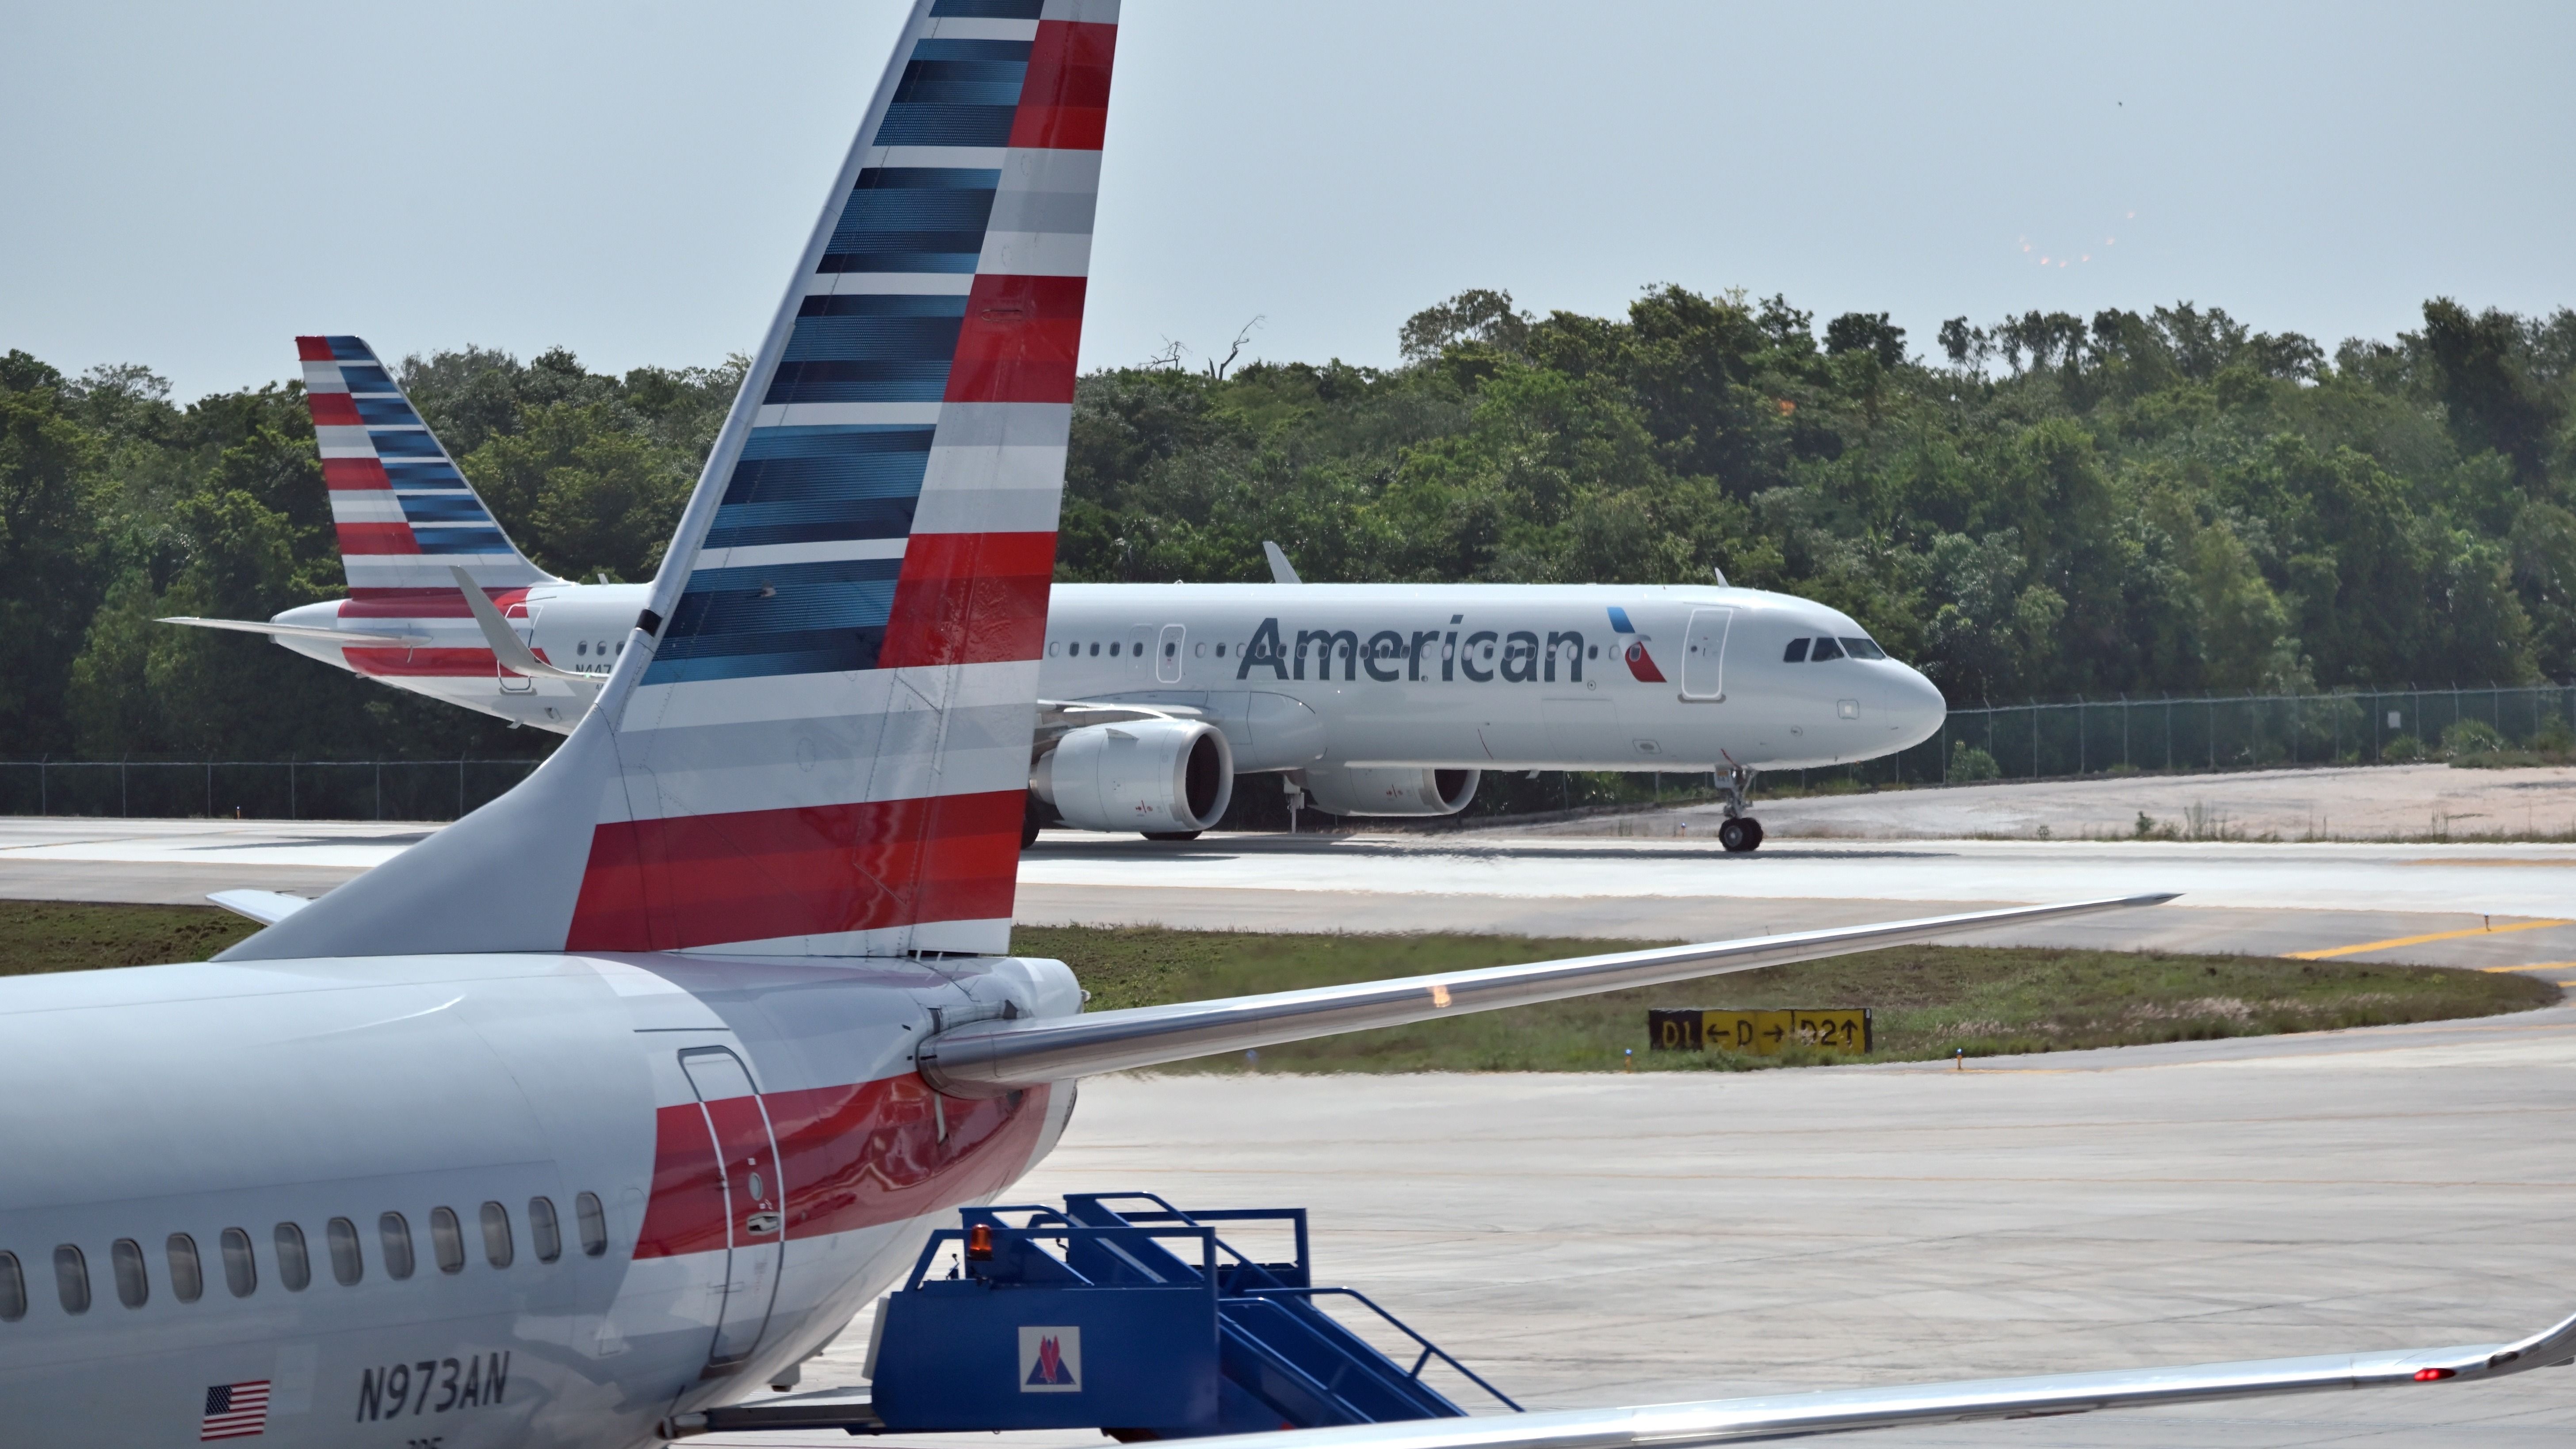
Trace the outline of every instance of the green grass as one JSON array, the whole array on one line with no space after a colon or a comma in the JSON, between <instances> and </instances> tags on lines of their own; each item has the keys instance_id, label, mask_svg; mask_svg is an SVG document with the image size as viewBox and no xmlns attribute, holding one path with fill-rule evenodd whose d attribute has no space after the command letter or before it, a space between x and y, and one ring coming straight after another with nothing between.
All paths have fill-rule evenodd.
<instances>
[{"instance_id":1,"label":"green grass","mask_svg":"<svg viewBox=\"0 0 2576 1449\"><path fill-rule=\"evenodd\" d=\"M1920 945L1262 1049L1262 1071L1617 1070L1632 1047L1637 1070L1733 1070L1839 1061L1834 1053L1798 1049L1773 1057L1646 1050L1645 1012L1650 1007L1871 1007L1880 1060L2075 1049L2424 1021L2531 1009L2560 999L2555 986L2520 974L2252 957ZM1283 935L1080 927L1018 929L1014 950L1067 960L1093 995L1094 1011L1622 950L1655 943L1472 935ZM253 923L211 908L0 902L0 975L200 960L252 932ZM1174 1065L1174 1071L1243 1071L1243 1057L1233 1054Z\"/></svg>"},{"instance_id":2,"label":"green grass","mask_svg":"<svg viewBox=\"0 0 2576 1449\"><path fill-rule=\"evenodd\" d=\"M1261 1049L1261 1071L1615 1070L1632 1047L1637 1070L1735 1070L1841 1061L1835 1053L1795 1050L1772 1057L1646 1050L1645 1011L1657 1007L1870 1007L1879 1060L2049 1051L2377 1025L2494 1014L2553 1004L2558 988L2526 976L2423 967L2097 951L1921 946L1888 950ZM1019 929L1014 950L1066 959L1093 993L1092 1009L1163 1003L1626 949L1654 943L1482 936L1253 935L1136 928ZM1241 1071L1240 1053L1179 1064L1166 1070Z\"/></svg>"},{"instance_id":3,"label":"green grass","mask_svg":"<svg viewBox=\"0 0 2576 1449\"><path fill-rule=\"evenodd\" d=\"M257 930L250 920L210 907L0 901L0 976L202 960Z\"/></svg>"}]
</instances>

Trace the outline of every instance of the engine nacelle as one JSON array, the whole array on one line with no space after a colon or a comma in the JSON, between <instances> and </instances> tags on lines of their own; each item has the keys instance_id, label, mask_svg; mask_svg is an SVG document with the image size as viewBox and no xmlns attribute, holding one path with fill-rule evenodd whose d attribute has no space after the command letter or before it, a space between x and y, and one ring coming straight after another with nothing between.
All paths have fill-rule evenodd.
<instances>
[{"instance_id":1,"label":"engine nacelle","mask_svg":"<svg viewBox=\"0 0 2576 1449\"><path fill-rule=\"evenodd\" d=\"M1315 807L1336 815L1373 816L1445 816L1457 813L1472 803L1482 772L1470 769L1391 768L1342 768L1311 766L1302 772L1303 786Z\"/></svg>"},{"instance_id":2,"label":"engine nacelle","mask_svg":"<svg viewBox=\"0 0 2576 1449\"><path fill-rule=\"evenodd\" d=\"M1030 787L1073 828L1108 831L1134 831L1152 834L1197 832L1213 826L1230 804L1234 776L1231 746L1223 732L1202 721L1148 719L1081 727L1066 733L1032 770Z\"/></svg>"}]
</instances>

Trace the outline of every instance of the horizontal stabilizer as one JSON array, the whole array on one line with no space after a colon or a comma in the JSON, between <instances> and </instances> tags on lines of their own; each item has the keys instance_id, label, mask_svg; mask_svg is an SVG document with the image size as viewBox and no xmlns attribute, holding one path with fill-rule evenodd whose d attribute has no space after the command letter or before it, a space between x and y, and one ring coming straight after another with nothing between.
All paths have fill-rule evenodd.
<instances>
[{"instance_id":1,"label":"horizontal stabilizer","mask_svg":"<svg viewBox=\"0 0 2576 1449\"><path fill-rule=\"evenodd\" d=\"M398 634L357 632L322 626L292 625L268 622L214 619L189 616L160 617L156 622L280 637L308 638L336 644L384 647L417 647L431 642L428 635L408 633Z\"/></svg>"},{"instance_id":2,"label":"horizontal stabilizer","mask_svg":"<svg viewBox=\"0 0 2576 1449\"><path fill-rule=\"evenodd\" d=\"M313 903L310 898L284 893L252 889L234 889L209 894L207 899L220 907L266 926L271 925Z\"/></svg>"},{"instance_id":3,"label":"horizontal stabilizer","mask_svg":"<svg viewBox=\"0 0 2576 1449\"><path fill-rule=\"evenodd\" d=\"M504 616L461 567L449 570L498 665L520 675L552 677L598 684L598 677L558 667L536 656L531 647L518 636Z\"/></svg>"},{"instance_id":4,"label":"horizontal stabilizer","mask_svg":"<svg viewBox=\"0 0 2576 1449\"><path fill-rule=\"evenodd\" d=\"M917 1060L923 1078L950 1095L994 1095L1037 1084L1352 1031L1402 1025L1446 1015L1523 1005L1918 942L1977 930L2170 901L2171 893L1993 910L1867 925L1540 962L1191 1003L1107 1011L1051 1020L969 1024L925 1042Z\"/></svg>"},{"instance_id":5,"label":"horizontal stabilizer","mask_svg":"<svg viewBox=\"0 0 2576 1449\"><path fill-rule=\"evenodd\" d=\"M1618 1409L1558 1411L1466 1421L1447 1419L1196 1439L1197 1449L1256 1449L1598 1449L1671 1449L1922 1424L2073 1414L2112 1408L2156 1406L2304 1392L2465 1382L2564 1363L2576 1350L2576 1316L2528 1338L2511 1343L1804 1393Z\"/></svg>"}]
</instances>

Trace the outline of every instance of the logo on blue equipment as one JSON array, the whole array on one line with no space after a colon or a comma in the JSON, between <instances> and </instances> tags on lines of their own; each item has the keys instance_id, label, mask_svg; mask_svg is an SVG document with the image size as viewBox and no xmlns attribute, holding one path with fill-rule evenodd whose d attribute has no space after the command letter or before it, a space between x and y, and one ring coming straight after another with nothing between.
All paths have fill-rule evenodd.
<instances>
[{"instance_id":1,"label":"logo on blue equipment","mask_svg":"<svg viewBox=\"0 0 2576 1449\"><path fill-rule=\"evenodd\" d=\"M1018 1330L1019 1341L1020 1391L1026 1393L1081 1391L1081 1329L1077 1326L1021 1326Z\"/></svg>"}]
</instances>

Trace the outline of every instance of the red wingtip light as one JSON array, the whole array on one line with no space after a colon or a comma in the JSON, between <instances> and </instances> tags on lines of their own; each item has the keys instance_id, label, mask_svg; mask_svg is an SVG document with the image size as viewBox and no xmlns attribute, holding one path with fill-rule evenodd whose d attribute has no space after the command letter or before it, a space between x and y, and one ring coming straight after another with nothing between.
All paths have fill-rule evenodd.
<instances>
[{"instance_id":1,"label":"red wingtip light","mask_svg":"<svg viewBox=\"0 0 2576 1449\"><path fill-rule=\"evenodd\" d=\"M2418 1371L2414 1376L2416 1382L2429 1382L2445 1380L2456 1377L2456 1371L2448 1368L2426 1368Z\"/></svg>"},{"instance_id":2,"label":"red wingtip light","mask_svg":"<svg viewBox=\"0 0 2576 1449\"><path fill-rule=\"evenodd\" d=\"M990 1261L994 1254L993 1233L990 1224L976 1223L969 1228L964 1251L965 1258L971 1261Z\"/></svg>"}]
</instances>

